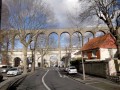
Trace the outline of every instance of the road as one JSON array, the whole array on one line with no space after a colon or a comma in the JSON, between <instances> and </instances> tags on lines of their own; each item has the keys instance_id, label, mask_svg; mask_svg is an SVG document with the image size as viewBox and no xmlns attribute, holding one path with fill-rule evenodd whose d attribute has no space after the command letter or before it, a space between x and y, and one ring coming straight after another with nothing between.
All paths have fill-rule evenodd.
<instances>
[{"instance_id":1,"label":"road","mask_svg":"<svg viewBox=\"0 0 120 90\"><path fill-rule=\"evenodd\" d=\"M26 78L17 88L17 90L100 90L98 89L88 85L83 84L74 80L69 78L70 77L61 77L60 74L56 69L52 68L47 70L43 69L45 70L42 69L36 70L36 72L26 77Z\"/></svg>"},{"instance_id":2,"label":"road","mask_svg":"<svg viewBox=\"0 0 120 90\"><path fill-rule=\"evenodd\" d=\"M39 69L35 71L35 73L28 75L24 80L17 88L17 90L47 90L45 87L42 82L42 78L46 71L47 70Z\"/></svg>"}]
</instances>

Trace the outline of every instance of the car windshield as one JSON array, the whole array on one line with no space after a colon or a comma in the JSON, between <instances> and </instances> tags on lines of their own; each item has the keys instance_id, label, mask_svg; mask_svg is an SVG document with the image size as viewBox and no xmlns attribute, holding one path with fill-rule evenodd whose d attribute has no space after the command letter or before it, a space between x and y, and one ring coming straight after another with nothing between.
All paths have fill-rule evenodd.
<instances>
[{"instance_id":1,"label":"car windshield","mask_svg":"<svg viewBox=\"0 0 120 90\"><path fill-rule=\"evenodd\" d=\"M77 69L74 67L70 67L70 69Z\"/></svg>"},{"instance_id":2,"label":"car windshield","mask_svg":"<svg viewBox=\"0 0 120 90\"><path fill-rule=\"evenodd\" d=\"M7 68L7 66L2 66L2 68Z\"/></svg>"},{"instance_id":3,"label":"car windshield","mask_svg":"<svg viewBox=\"0 0 120 90\"><path fill-rule=\"evenodd\" d=\"M14 68L10 69L10 71L14 71L18 69L17 68Z\"/></svg>"}]
</instances>

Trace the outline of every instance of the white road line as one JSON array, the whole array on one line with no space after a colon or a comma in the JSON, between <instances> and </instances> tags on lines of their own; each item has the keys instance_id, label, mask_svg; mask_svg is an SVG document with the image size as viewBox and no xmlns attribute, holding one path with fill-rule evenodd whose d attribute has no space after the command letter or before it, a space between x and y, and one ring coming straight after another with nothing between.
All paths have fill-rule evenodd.
<instances>
[{"instance_id":1,"label":"white road line","mask_svg":"<svg viewBox=\"0 0 120 90\"><path fill-rule=\"evenodd\" d=\"M44 75L42 78L42 82L46 88L47 90L51 90L47 85L44 80L45 77L49 71L49 69Z\"/></svg>"},{"instance_id":2,"label":"white road line","mask_svg":"<svg viewBox=\"0 0 120 90\"><path fill-rule=\"evenodd\" d=\"M58 70L57 71L60 77L62 77L62 76Z\"/></svg>"}]
</instances>

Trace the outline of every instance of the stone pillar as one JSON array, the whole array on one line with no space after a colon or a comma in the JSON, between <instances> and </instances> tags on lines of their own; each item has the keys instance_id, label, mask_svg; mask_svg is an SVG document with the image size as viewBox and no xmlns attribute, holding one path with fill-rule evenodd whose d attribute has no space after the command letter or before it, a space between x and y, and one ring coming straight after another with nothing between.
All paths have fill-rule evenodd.
<instances>
[{"instance_id":1,"label":"stone pillar","mask_svg":"<svg viewBox=\"0 0 120 90\"><path fill-rule=\"evenodd\" d=\"M84 44L84 36L82 34L82 48Z\"/></svg>"},{"instance_id":2,"label":"stone pillar","mask_svg":"<svg viewBox=\"0 0 120 90\"><path fill-rule=\"evenodd\" d=\"M60 35L58 35L59 60L58 61L61 61L61 44L60 44ZM58 64L59 64L59 63ZM58 65L59 66L59 65Z\"/></svg>"}]
</instances>

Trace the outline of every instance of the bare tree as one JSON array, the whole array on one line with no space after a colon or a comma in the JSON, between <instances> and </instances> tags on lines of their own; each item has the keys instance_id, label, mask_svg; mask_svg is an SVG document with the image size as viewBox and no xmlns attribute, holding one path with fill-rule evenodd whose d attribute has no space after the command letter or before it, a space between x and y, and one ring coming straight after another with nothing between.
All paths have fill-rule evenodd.
<instances>
[{"instance_id":1,"label":"bare tree","mask_svg":"<svg viewBox=\"0 0 120 90\"><path fill-rule=\"evenodd\" d=\"M9 16L9 10L7 4L3 1L2 5L1 16L1 29L4 30L2 29L7 30L8 30L9 27L10 29Z\"/></svg>"},{"instance_id":2,"label":"bare tree","mask_svg":"<svg viewBox=\"0 0 120 90\"><path fill-rule=\"evenodd\" d=\"M45 34L43 33L42 33L38 35L37 41L36 45L37 44L36 46L37 50L40 54L41 56L40 55L41 59L41 67L44 67L44 57L47 53L48 54L49 47L48 42L48 40Z\"/></svg>"},{"instance_id":3,"label":"bare tree","mask_svg":"<svg viewBox=\"0 0 120 90\"><path fill-rule=\"evenodd\" d=\"M118 58L120 58L120 33L118 33L118 30L120 26L120 9L119 11L120 7L120 1L118 0L83 0L85 1L87 1L85 2L90 4L86 4L86 8L87 7L81 14L80 12L79 18L80 16L79 20L82 22L86 20L86 19L90 17L94 17L97 16L100 20L104 22L105 26L106 24L107 26L108 27L110 32L116 39L116 44L118 47ZM81 2L82 2L84 1L82 0L78 0Z\"/></svg>"},{"instance_id":4,"label":"bare tree","mask_svg":"<svg viewBox=\"0 0 120 90\"><path fill-rule=\"evenodd\" d=\"M24 72L22 73L26 74L27 72L27 51L28 47L38 33L39 32L38 29L44 28L48 26L48 22L49 24L52 17L50 9L43 0L39 0L39 3L38 0L19 0L15 1L17 0L12 0L10 1L8 0L9 5L10 19L10 23L13 29L17 30L19 38L20 38L20 41L23 45L24 61ZM29 31L29 35L28 33Z\"/></svg>"},{"instance_id":5,"label":"bare tree","mask_svg":"<svg viewBox=\"0 0 120 90\"><path fill-rule=\"evenodd\" d=\"M0 37L0 53L2 57L2 62L4 62L4 64L10 64L9 61L9 57L8 52L10 48L11 44L10 39L11 38L9 32L7 32L3 30L1 30Z\"/></svg>"},{"instance_id":6,"label":"bare tree","mask_svg":"<svg viewBox=\"0 0 120 90\"><path fill-rule=\"evenodd\" d=\"M44 62L45 64L44 60L44 56L48 54L49 54L50 50L52 50L56 48L58 42L55 40L55 37L50 37L48 40L48 38L44 33L40 33L38 36L36 44L36 51L39 52L40 56L40 57L37 58L41 58L41 67L44 67Z\"/></svg>"}]
</instances>

